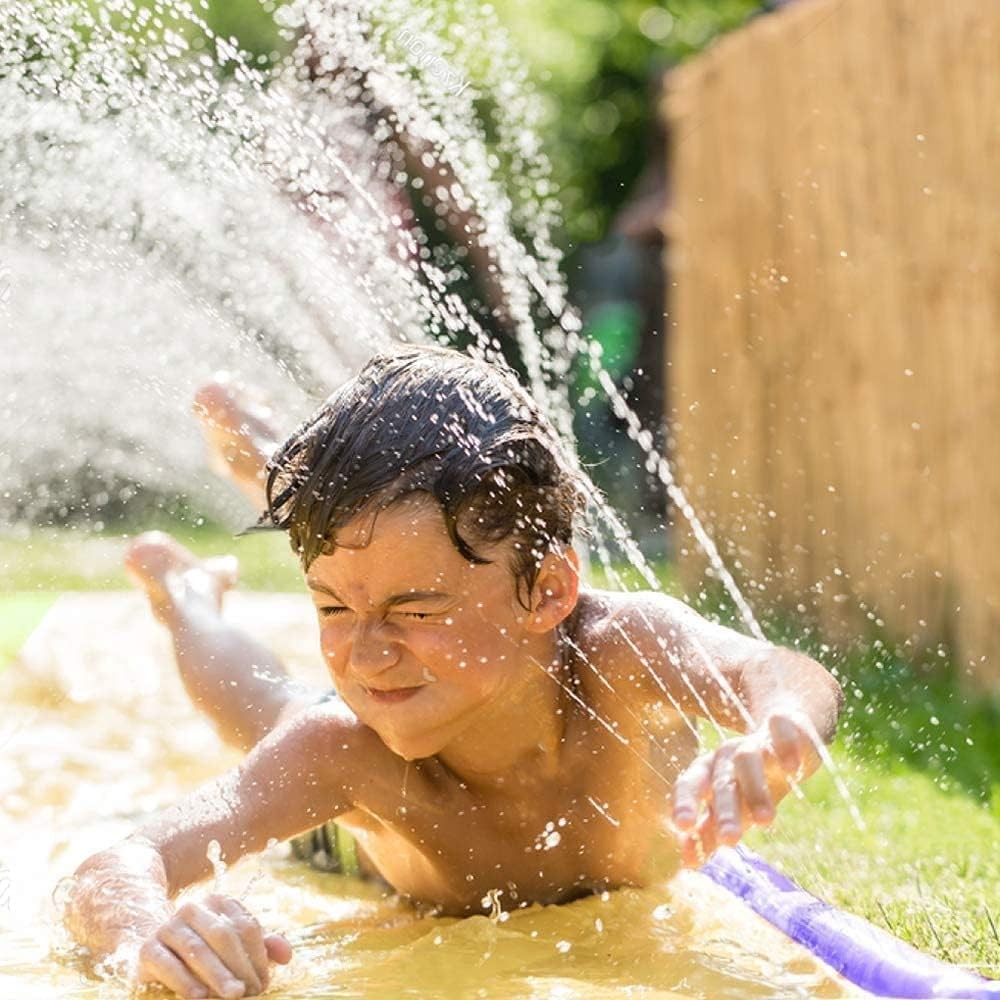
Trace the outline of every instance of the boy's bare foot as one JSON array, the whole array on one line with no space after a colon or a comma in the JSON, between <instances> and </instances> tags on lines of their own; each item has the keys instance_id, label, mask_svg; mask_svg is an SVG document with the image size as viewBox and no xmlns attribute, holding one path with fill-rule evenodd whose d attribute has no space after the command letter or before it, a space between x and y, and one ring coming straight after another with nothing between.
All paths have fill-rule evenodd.
<instances>
[{"instance_id":1,"label":"boy's bare foot","mask_svg":"<svg viewBox=\"0 0 1000 1000\"><path fill-rule=\"evenodd\" d=\"M210 465L216 473L234 482L259 511L266 507L265 482L265 464L280 442L272 422L272 411L263 403L254 399L242 385L226 373L220 373L195 393L193 409L201 424L209 450Z\"/></svg>"},{"instance_id":2,"label":"boy's bare foot","mask_svg":"<svg viewBox=\"0 0 1000 1000\"><path fill-rule=\"evenodd\" d=\"M164 532L154 531L138 536L129 546L124 561L126 572L147 597L156 618L169 627L177 627L190 612L219 612L224 593L235 585L238 571L238 561L232 556L201 560Z\"/></svg>"}]
</instances>

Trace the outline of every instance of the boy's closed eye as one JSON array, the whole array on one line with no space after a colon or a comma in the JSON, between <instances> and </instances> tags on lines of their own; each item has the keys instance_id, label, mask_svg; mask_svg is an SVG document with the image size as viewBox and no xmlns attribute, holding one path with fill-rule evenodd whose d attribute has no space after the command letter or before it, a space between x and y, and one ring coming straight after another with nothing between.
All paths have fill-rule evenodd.
<instances>
[{"instance_id":1,"label":"boy's closed eye","mask_svg":"<svg viewBox=\"0 0 1000 1000\"><path fill-rule=\"evenodd\" d=\"M316 609L320 617L331 617L340 614L346 613L348 609L337 606L323 606Z\"/></svg>"},{"instance_id":2,"label":"boy's closed eye","mask_svg":"<svg viewBox=\"0 0 1000 1000\"><path fill-rule=\"evenodd\" d=\"M391 613L407 618L422 620L437 617L437 613L426 611L395 611ZM347 613L350 610L341 606L326 606L317 608L320 617L326 618Z\"/></svg>"}]
</instances>

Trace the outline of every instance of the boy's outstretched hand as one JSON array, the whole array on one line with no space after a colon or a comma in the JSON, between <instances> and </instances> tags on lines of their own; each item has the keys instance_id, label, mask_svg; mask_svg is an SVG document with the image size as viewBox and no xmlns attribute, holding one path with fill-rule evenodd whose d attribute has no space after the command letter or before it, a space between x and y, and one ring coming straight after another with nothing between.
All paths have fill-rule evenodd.
<instances>
[{"instance_id":1,"label":"boy's outstretched hand","mask_svg":"<svg viewBox=\"0 0 1000 1000\"><path fill-rule=\"evenodd\" d=\"M266 934L251 913L237 899L212 893L200 901L187 901L140 946L133 979L136 984L161 983L183 998L234 998L258 995L268 987L270 961L287 964L291 957L291 946L280 934Z\"/></svg>"},{"instance_id":2,"label":"boy's outstretched hand","mask_svg":"<svg viewBox=\"0 0 1000 1000\"><path fill-rule=\"evenodd\" d=\"M750 825L770 825L774 818L776 805L787 793L793 784L809 776L820 765L815 729L808 718L798 713L771 713L754 732L724 742L717 749L699 756L677 780L674 790L672 820L680 835L683 863L690 867L700 866L719 846L736 844Z\"/></svg>"}]
</instances>

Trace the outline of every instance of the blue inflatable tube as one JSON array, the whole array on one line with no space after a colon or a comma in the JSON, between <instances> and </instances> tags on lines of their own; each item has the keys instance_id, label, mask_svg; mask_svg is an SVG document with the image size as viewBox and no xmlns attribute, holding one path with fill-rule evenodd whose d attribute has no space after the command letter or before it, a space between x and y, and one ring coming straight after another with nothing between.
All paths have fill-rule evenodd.
<instances>
[{"instance_id":1,"label":"blue inflatable tube","mask_svg":"<svg viewBox=\"0 0 1000 1000\"><path fill-rule=\"evenodd\" d=\"M750 851L740 847L719 849L699 871L742 899L754 911L818 957L847 980L878 997L965 1000L1000 1000L1000 981L986 979L926 955L857 916L839 910L810 895Z\"/></svg>"}]
</instances>

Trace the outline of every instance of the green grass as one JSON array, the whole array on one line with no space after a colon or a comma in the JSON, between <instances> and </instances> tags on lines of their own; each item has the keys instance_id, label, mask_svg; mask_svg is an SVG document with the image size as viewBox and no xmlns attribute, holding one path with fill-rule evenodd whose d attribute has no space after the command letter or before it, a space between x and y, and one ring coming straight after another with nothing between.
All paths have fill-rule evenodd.
<instances>
[{"instance_id":1,"label":"green grass","mask_svg":"<svg viewBox=\"0 0 1000 1000\"><path fill-rule=\"evenodd\" d=\"M0 535L0 592L127 589L130 585L122 569L122 559L129 540L134 534L94 534L83 530L34 530L26 536ZM235 554L240 562L240 585L246 589L273 591L304 591L301 571L283 532L261 531L238 537L218 526L164 525L183 544L200 556Z\"/></svg>"},{"instance_id":2,"label":"green grass","mask_svg":"<svg viewBox=\"0 0 1000 1000\"><path fill-rule=\"evenodd\" d=\"M60 594L67 591L128 589L130 585L122 569L122 558L131 534L98 534L74 530L36 530L26 535L0 535L0 671L9 664L44 613ZM239 537L217 526L166 525L174 536L200 556L235 554L240 560L240 586L247 590L305 592L301 571L283 532L258 532Z\"/></svg>"},{"instance_id":3,"label":"green grass","mask_svg":"<svg viewBox=\"0 0 1000 1000\"><path fill-rule=\"evenodd\" d=\"M950 664L937 653L911 660L896 650L884 635L872 634L843 649L826 643L812 629L778 614L764 627L771 640L802 649L826 665L841 682L847 700L831 755L864 826L860 827L828 771L819 772L805 787L803 799L786 798L773 830L754 832L748 842L802 886L819 897L863 917L923 951L991 977L1000 978L1000 778L1000 700L961 692L953 681Z\"/></svg>"},{"instance_id":4,"label":"green grass","mask_svg":"<svg viewBox=\"0 0 1000 1000\"><path fill-rule=\"evenodd\" d=\"M50 591L36 591L10 593L0 597L0 671L10 663L34 628L54 601L57 595Z\"/></svg>"},{"instance_id":5,"label":"green grass","mask_svg":"<svg viewBox=\"0 0 1000 1000\"><path fill-rule=\"evenodd\" d=\"M819 773L807 784L804 800L786 799L772 831L754 831L748 842L809 891L880 926L929 954L1000 978L1000 851L1000 702L977 701L956 691L941 660L916 664L894 653L883 637L869 637L846 651L825 645L804 626L788 619L767 627L772 638L813 654L838 675L848 697L833 753L839 771L865 824L859 829L828 772ZM127 588L120 566L126 537L46 530L23 537L0 537L0 594L12 595L0 598L0 665L10 657L53 599L64 590ZM170 526L170 531L200 555L235 553L240 559L243 585L251 589L303 591L300 571L281 533L260 533L238 538L214 526ZM663 586L675 593L680 589L670 566L655 567ZM642 585L638 574L626 572L628 586ZM606 586L606 575L595 571L596 584Z\"/></svg>"},{"instance_id":6,"label":"green grass","mask_svg":"<svg viewBox=\"0 0 1000 1000\"><path fill-rule=\"evenodd\" d=\"M1000 908L1000 855L995 846L1000 836L1000 820L994 811L956 791L944 791L927 775L901 767L894 770L858 759L839 745L834 750L834 760L865 826L860 830L828 773L820 772L806 785L804 799L787 798L771 831L755 831L747 841L777 867L815 895L864 918L930 954L995 977L1000 976Z\"/></svg>"}]
</instances>

